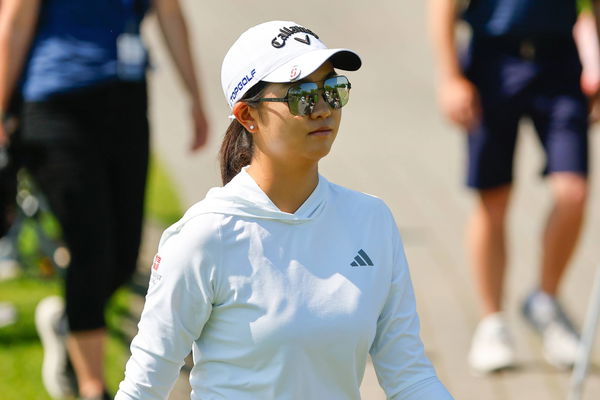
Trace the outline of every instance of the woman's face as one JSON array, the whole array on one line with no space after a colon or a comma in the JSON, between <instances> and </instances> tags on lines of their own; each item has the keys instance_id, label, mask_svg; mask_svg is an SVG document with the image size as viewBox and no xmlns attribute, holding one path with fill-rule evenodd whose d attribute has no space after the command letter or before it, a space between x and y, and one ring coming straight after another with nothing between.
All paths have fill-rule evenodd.
<instances>
[{"instance_id":1,"label":"woman's face","mask_svg":"<svg viewBox=\"0 0 600 400\"><path fill-rule=\"evenodd\" d=\"M253 134L255 148L254 159L261 157L267 157L275 163L284 163L291 166L292 161L302 164L313 164L329 153L337 134L341 119L341 110L332 108L320 97L311 114L304 116L292 115L286 102L262 102L257 109L250 109L251 114L255 120L257 129ZM336 74L330 62L326 62L312 74L298 82L315 82L321 87L324 80ZM266 98L274 97L281 98L286 96L288 88L294 84L273 83L268 86L262 96Z\"/></svg>"}]
</instances>

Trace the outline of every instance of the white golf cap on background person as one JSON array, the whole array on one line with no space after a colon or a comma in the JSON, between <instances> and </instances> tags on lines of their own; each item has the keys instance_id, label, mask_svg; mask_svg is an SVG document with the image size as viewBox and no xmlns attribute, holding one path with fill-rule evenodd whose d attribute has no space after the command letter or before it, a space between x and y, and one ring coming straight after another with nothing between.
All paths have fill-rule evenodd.
<instances>
[{"instance_id":1,"label":"white golf cap on background person","mask_svg":"<svg viewBox=\"0 0 600 400\"><path fill-rule=\"evenodd\" d=\"M304 78L312 73L329 59L333 64L334 68L351 71L359 70L362 61L356 52L348 49L330 49L319 39L318 35L307 28L291 21L270 21L253 27L244 32L231 47L225 56L222 66L221 75L222 87L228 103L231 108L252 86L261 81L278 83L293 82Z\"/></svg>"}]
</instances>

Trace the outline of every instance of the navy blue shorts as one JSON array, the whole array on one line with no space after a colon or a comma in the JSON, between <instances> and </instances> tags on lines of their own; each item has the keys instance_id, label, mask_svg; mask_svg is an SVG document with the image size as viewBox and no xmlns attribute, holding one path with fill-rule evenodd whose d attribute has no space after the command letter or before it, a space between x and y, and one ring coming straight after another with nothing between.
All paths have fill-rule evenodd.
<instances>
[{"instance_id":1,"label":"navy blue shorts","mask_svg":"<svg viewBox=\"0 0 600 400\"><path fill-rule=\"evenodd\" d=\"M478 87L482 108L482 122L468 135L468 186L478 189L488 189L512 183L513 173L513 159L520 118L528 117L532 120L546 156L545 174L556 172L573 172L586 176L588 171L588 102L580 87L581 66L575 45L571 38L557 40L533 41L481 38L475 37L463 61L465 75Z\"/></svg>"}]
</instances>

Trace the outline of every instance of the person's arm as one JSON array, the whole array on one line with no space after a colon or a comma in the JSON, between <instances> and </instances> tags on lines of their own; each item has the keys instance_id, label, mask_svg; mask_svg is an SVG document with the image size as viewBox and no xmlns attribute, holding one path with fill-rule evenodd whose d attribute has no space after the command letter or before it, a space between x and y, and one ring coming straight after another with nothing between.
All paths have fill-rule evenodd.
<instances>
[{"instance_id":1,"label":"person's arm","mask_svg":"<svg viewBox=\"0 0 600 400\"><path fill-rule=\"evenodd\" d=\"M437 62L436 68L438 85L438 98L442 111L448 119L466 130L472 128L480 119L480 108L478 94L474 85L466 79L460 66L455 41L455 29L457 10L457 0L429 0L428 14L430 35L432 42L434 54Z\"/></svg>"},{"instance_id":2,"label":"person's arm","mask_svg":"<svg viewBox=\"0 0 600 400\"><path fill-rule=\"evenodd\" d=\"M600 88L600 54L598 40L598 34L596 28L595 16L588 10L580 12L573 30L573 34L577 47L582 66L581 87L584 93L589 96L594 96Z\"/></svg>"},{"instance_id":3,"label":"person's arm","mask_svg":"<svg viewBox=\"0 0 600 400\"><path fill-rule=\"evenodd\" d=\"M4 146L8 139L4 123L5 115L12 95L20 75L34 34L39 11L40 0L3 0L0 9L0 147Z\"/></svg>"},{"instance_id":4,"label":"person's arm","mask_svg":"<svg viewBox=\"0 0 600 400\"><path fill-rule=\"evenodd\" d=\"M390 236L393 246L393 267L391 286L384 306L377 322L377 330L375 338L370 350L371 357L378 379L388 398L392 400L452 400L452 397L437 377L435 371L425 353L423 344L420 338L420 326L412 284L405 255L399 234L391 214L388 209L388 220L392 220Z\"/></svg>"},{"instance_id":5,"label":"person's arm","mask_svg":"<svg viewBox=\"0 0 600 400\"><path fill-rule=\"evenodd\" d=\"M178 0L154 0L154 4L159 24L168 49L190 98L192 110L191 109L194 125L194 134L191 146L191 150L197 150L204 146L207 140L208 134L208 124L204 109L199 83L196 74L190 45L188 32L185 20Z\"/></svg>"},{"instance_id":6,"label":"person's arm","mask_svg":"<svg viewBox=\"0 0 600 400\"><path fill-rule=\"evenodd\" d=\"M600 1L596 0L591 1L592 6L591 13L585 11L581 12L574 30L574 35L578 48L583 67L581 82L582 90L590 98L590 121L597 122L600 118L600 61L598 58L600 55Z\"/></svg>"},{"instance_id":7,"label":"person's arm","mask_svg":"<svg viewBox=\"0 0 600 400\"><path fill-rule=\"evenodd\" d=\"M126 365L125 378L120 384L115 400L162 400L166 399L176 380L185 358L191 351L193 342L199 338L205 324L211 315L214 296L213 289L213 279L215 266L220 263L220 240L217 226L209 221L203 219L195 222L188 222L180 231L173 233L168 231L164 234L151 270L150 284L138 328L138 332L131 344L131 357Z\"/></svg>"}]
</instances>

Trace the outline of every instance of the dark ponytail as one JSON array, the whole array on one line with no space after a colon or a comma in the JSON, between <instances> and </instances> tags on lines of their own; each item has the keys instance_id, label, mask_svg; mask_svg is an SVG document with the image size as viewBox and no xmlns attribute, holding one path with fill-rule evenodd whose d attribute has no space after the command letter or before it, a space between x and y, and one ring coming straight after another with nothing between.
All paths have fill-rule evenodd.
<instances>
[{"instance_id":1,"label":"dark ponytail","mask_svg":"<svg viewBox=\"0 0 600 400\"><path fill-rule=\"evenodd\" d=\"M221 146L219 155L221 175L223 185L227 184L234 176L238 174L243 167L250 164L253 152L253 139L251 134L237 120L233 120L227 129Z\"/></svg>"},{"instance_id":2,"label":"dark ponytail","mask_svg":"<svg viewBox=\"0 0 600 400\"><path fill-rule=\"evenodd\" d=\"M253 138L251 133L247 131L239 121L233 120L227 129L220 149L219 156L221 176L223 185L227 184L236 175L240 172L243 167L250 164L253 154ZM251 102L253 99L261 97L262 93L269 83L261 81L251 88L241 100L247 100L250 107L256 107L256 103Z\"/></svg>"}]
</instances>

